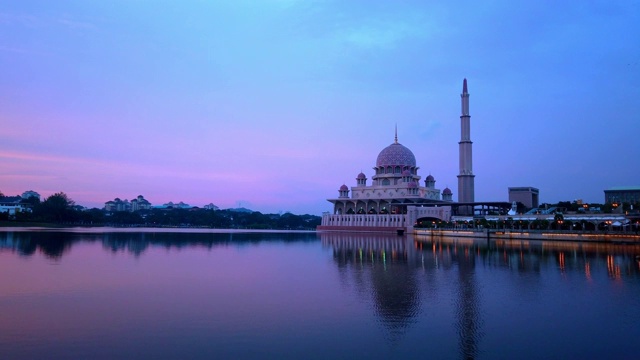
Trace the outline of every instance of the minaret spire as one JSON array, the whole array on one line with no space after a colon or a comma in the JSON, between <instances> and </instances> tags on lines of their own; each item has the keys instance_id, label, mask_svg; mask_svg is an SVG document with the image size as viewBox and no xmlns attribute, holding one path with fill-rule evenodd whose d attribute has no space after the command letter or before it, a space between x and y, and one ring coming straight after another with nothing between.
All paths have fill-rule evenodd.
<instances>
[{"instance_id":1,"label":"minaret spire","mask_svg":"<svg viewBox=\"0 0 640 360\"><path fill-rule=\"evenodd\" d=\"M475 202L474 189L474 177L472 165L472 143L470 135L469 96L466 77L463 81L463 87L461 97L461 139L459 143L459 166L460 172L458 176L458 202L471 203ZM473 215L473 206L459 207L459 211L464 212L460 215Z\"/></svg>"},{"instance_id":2,"label":"minaret spire","mask_svg":"<svg viewBox=\"0 0 640 360\"><path fill-rule=\"evenodd\" d=\"M397 128L397 123L395 126L395 138L394 143L396 144L398 143Z\"/></svg>"}]
</instances>

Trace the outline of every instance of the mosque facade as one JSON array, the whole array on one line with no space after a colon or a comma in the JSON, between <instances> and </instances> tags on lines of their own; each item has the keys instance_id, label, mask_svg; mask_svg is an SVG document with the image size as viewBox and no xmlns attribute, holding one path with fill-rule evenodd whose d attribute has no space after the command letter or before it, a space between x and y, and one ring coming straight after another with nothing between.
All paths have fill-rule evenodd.
<instances>
[{"instance_id":1,"label":"mosque facade","mask_svg":"<svg viewBox=\"0 0 640 360\"><path fill-rule=\"evenodd\" d=\"M427 218L449 221L451 217L451 205L453 201L453 192L448 188L441 190L436 187L436 180L430 173L421 184L415 155L410 149L399 143L396 130L394 142L380 151L373 168L374 172L370 181L362 171L355 178L355 186L349 187L344 183L338 190L338 197L326 199L333 204L333 213L324 213L319 230L344 230L377 231L411 230L418 219ZM463 86L461 126L462 134L460 145L460 166L459 185L464 193L459 196L460 201L473 201L473 174L471 170L471 148L468 103L467 83L465 78Z\"/></svg>"},{"instance_id":2,"label":"mosque facade","mask_svg":"<svg viewBox=\"0 0 640 360\"><path fill-rule=\"evenodd\" d=\"M446 204L452 202L452 191L448 188L441 190L436 188L436 181L433 175L427 175L422 186L420 182L421 178L418 174L419 168L416 164L415 156L411 150L398 142L397 133L394 142L382 150L377 157L373 175L370 181L364 173L360 173L355 177L356 185L349 188L345 183L338 190L338 197L327 200L333 204L333 214L324 213L319 230L337 230L394 231L400 229L404 230L408 227L412 227L419 217L419 213L425 213L429 217L449 221L451 214L451 207Z\"/></svg>"}]
</instances>

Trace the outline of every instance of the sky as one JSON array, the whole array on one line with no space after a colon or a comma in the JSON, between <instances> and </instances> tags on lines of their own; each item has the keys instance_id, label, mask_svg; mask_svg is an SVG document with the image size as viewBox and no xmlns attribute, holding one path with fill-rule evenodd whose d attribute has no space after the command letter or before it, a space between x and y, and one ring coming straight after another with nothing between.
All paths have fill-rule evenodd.
<instances>
[{"instance_id":1,"label":"sky","mask_svg":"<svg viewBox=\"0 0 640 360\"><path fill-rule=\"evenodd\" d=\"M468 78L476 201L508 201L508 186L539 187L541 203L570 200L604 203L603 190L619 186L640 186L638 160L640 153L640 1L346 1L342 0L166 1L8 1L0 1L0 192L14 196L31 189L46 197L61 190L81 206L100 207L113 198L131 199L141 194L154 205L181 201L197 207L212 203L222 208L242 206L258 211L319 214L332 208L326 198L336 198L341 185L355 186L357 173L364 171L370 182L378 153L393 142L396 124L399 142L414 151L421 176L434 175L437 189L451 188L457 200L458 144L460 137L460 95L464 78Z\"/></svg>"}]
</instances>

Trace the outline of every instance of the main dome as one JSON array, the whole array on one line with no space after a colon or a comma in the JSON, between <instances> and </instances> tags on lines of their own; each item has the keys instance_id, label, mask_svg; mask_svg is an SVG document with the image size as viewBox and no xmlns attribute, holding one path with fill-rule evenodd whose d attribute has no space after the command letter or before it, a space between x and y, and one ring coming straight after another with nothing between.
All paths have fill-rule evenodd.
<instances>
[{"instance_id":1,"label":"main dome","mask_svg":"<svg viewBox=\"0 0 640 360\"><path fill-rule=\"evenodd\" d=\"M411 150L404 146L396 142L381 150L377 158L376 165L377 167L396 166L405 166L416 167L416 162L415 157Z\"/></svg>"}]
</instances>

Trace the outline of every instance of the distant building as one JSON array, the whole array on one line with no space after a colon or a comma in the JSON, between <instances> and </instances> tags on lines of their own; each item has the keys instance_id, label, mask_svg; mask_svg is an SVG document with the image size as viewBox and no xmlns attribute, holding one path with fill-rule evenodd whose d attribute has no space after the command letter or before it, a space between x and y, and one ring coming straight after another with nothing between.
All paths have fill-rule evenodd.
<instances>
[{"instance_id":1,"label":"distant building","mask_svg":"<svg viewBox=\"0 0 640 360\"><path fill-rule=\"evenodd\" d=\"M145 199L141 194L138 197L130 201L126 199L122 200L119 198L115 198L114 200L106 202L104 208L107 212L122 211L129 211L131 212L140 210L151 209L152 206L150 202Z\"/></svg>"},{"instance_id":2,"label":"distant building","mask_svg":"<svg viewBox=\"0 0 640 360\"><path fill-rule=\"evenodd\" d=\"M188 209L193 208L192 206L183 202L182 201L178 203L174 203L170 201L171 202L166 203L161 206L164 208L183 209Z\"/></svg>"},{"instance_id":3,"label":"distant building","mask_svg":"<svg viewBox=\"0 0 640 360\"><path fill-rule=\"evenodd\" d=\"M135 199L131 200L130 205L131 203L131 211L146 210L151 209L151 203L145 199L142 195L140 195Z\"/></svg>"},{"instance_id":4,"label":"distant building","mask_svg":"<svg viewBox=\"0 0 640 360\"><path fill-rule=\"evenodd\" d=\"M605 198L605 203L613 204L614 203L627 203L634 204L640 202L640 186L634 187L614 187L608 190L604 190Z\"/></svg>"},{"instance_id":5,"label":"distant building","mask_svg":"<svg viewBox=\"0 0 640 360\"><path fill-rule=\"evenodd\" d=\"M131 209L131 205L130 203L127 199L123 200L119 199L121 198L115 198L114 200L106 202L104 207L106 211L112 212L117 211L130 211Z\"/></svg>"},{"instance_id":6,"label":"distant building","mask_svg":"<svg viewBox=\"0 0 640 360\"><path fill-rule=\"evenodd\" d=\"M204 209L211 210L219 210L219 207L217 206L212 203L206 205L204 205Z\"/></svg>"},{"instance_id":7,"label":"distant building","mask_svg":"<svg viewBox=\"0 0 640 360\"><path fill-rule=\"evenodd\" d=\"M509 187L508 190L509 198L508 202L519 202L523 204L527 209L537 208L539 205L539 189L532 187Z\"/></svg>"},{"instance_id":8,"label":"distant building","mask_svg":"<svg viewBox=\"0 0 640 360\"><path fill-rule=\"evenodd\" d=\"M7 213L11 216L15 216L18 212L31 212L32 204L25 201L30 198L37 198L40 202L40 195L34 191L30 190L25 192L20 196L0 196L0 213Z\"/></svg>"},{"instance_id":9,"label":"distant building","mask_svg":"<svg viewBox=\"0 0 640 360\"><path fill-rule=\"evenodd\" d=\"M12 216L19 212L26 211L31 211L31 209L27 207L24 203L22 203L23 198L20 196L0 196L0 212L7 213Z\"/></svg>"}]
</instances>

